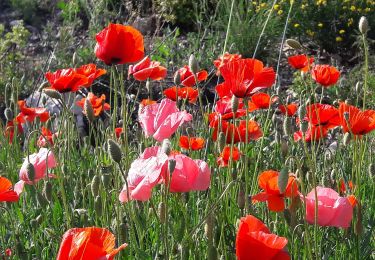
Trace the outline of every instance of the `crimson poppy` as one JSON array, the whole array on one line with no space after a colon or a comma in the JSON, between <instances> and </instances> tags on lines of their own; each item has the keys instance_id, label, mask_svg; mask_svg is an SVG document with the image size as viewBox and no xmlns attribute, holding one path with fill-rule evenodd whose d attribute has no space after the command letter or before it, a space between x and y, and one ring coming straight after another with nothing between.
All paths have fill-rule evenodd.
<instances>
[{"instance_id":1,"label":"crimson poppy","mask_svg":"<svg viewBox=\"0 0 375 260\"><path fill-rule=\"evenodd\" d=\"M235 146L225 146L217 159L217 162L220 167L224 167L228 166L230 160L234 161L238 161L240 159L241 153L239 149Z\"/></svg>"},{"instance_id":2,"label":"crimson poppy","mask_svg":"<svg viewBox=\"0 0 375 260\"><path fill-rule=\"evenodd\" d=\"M280 192L278 185L279 172L271 170L263 171L259 176L258 181L259 186L263 189L263 191L251 197L254 202L263 201L267 201L268 208L272 211L277 212L283 211L285 208L285 198L287 197L292 198L298 196L298 188L297 183L294 176L289 176L288 179L287 185L284 193Z\"/></svg>"},{"instance_id":3,"label":"crimson poppy","mask_svg":"<svg viewBox=\"0 0 375 260\"><path fill-rule=\"evenodd\" d=\"M335 67L327 65L315 65L312 69L311 73L312 77L316 82L325 87L328 87L332 85L336 84L340 76L340 73Z\"/></svg>"},{"instance_id":4,"label":"crimson poppy","mask_svg":"<svg viewBox=\"0 0 375 260\"><path fill-rule=\"evenodd\" d=\"M341 102L339 108L339 115L342 128L345 133L348 132L352 133L354 135L363 135L369 133L375 129L375 110L368 110L362 111L358 108L354 106L346 104L347 103ZM347 121L345 117L346 113L348 117Z\"/></svg>"},{"instance_id":5,"label":"crimson poppy","mask_svg":"<svg viewBox=\"0 0 375 260\"><path fill-rule=\"evenodd\" d=\"M191 103L196 103L199 93L198 90L192 87L178 87L174 86L164 90L164 92L163 92L166 97L174 101L176 101L176 99L177 97L181 99L186 99Z\"/></svg>"},{"instance_id":6,"label":"crimson poppy","mask_svg":"<svg viewBox=\"0 0 375 260\"><path fill-rule=\"evenodd\" d=\"M148 79L156 80L160 80L166 77L167 73L167 69L165 67L161 66L159 62L151 61L149 57L148 56L136 64L134 65L130 65L128 71L128 78L129 78L131 74L136 80L140 81L144 81Z\"/></svg>"},{"instance_id":7,"label":"crimson poppy","mask_svg":"<svg viewBox=\"0 0 375 260\"><path fill-rule=\"evenodd\" d=\"M137 30L131 26L127 26L120 24L114 24L110 23L109 25L96 35L95 55L107 65L131 63L136 62L140 60L144 57L144 43L142 34Z\"/></svg>"},{"instance_id":8,"label":"crimson poppy","mask_svg":"<svg viewBox=\"0 0 375 260\"><path fill-rule=\"evenodd\" d=\"M261 89L270 87L274 84L275 80L275 73L272 68L264 67L263 63L256 59L239 59L237 60L233 60L225 64L220 68L220 72L224 79L224 82L216 86L216 90L220 98L226 96L230 97L234 95L239 98L248 97L255 93Z\"/></svg>"},{"instance_id":9,"label":"crimson poppy","mask_svg":"<svg viewBox=\"0 0 375 260\"><path fill-rule=\"evenodd\" d=\"M94 227L87 227L85 228L73 228L67 231L63 236L57 256L57 260L70 260L93 259L106 259L110 260L115 258L114 257L127 246L126 242L117 248L115 248L115 236L108 230L104 228Z\"/></svg>"},{"instance_id":10,"label":"crimson poppy","mask_svg":"<svg viewBox=\"0 0 375 260\"><path fill-rule=\"evenodd\" d=\"M206 70L202 70L198 72L195 76L196 76L196 78L195 80L194 74L190 69L188 65L183 66L185 67L179 69L178 72L180 75L181 84L186 87L191 87L195 85L196 83L206 80L208 76L208 72Z\"/></svg>"},{"instance_id":11,"label":"crimson poppy","mask_svg":"<svg viewBox=\"0 0 375 260\"><path fill-rule=\"evenodd\" d=\"M323 126L329 129L338 126L340 123L338 109L330 105L326 104L315 103L306 107L306 117L303 119L316 126L319 125Z\"/></svg>"},{"instance_id":12,"label":"crimson poppy","mask_svg":"<svg viewBox=\"0 0 375 260\"><path fill-rule=\"evenodd\" d=\"M110 109L110 105L107 103L105 103L105 95L103 94L99 97L95 96L94 94L90 92L87 96L86 98L82 98L81 100L77 102L77 105L82 108L84 108L85 101L87 98L90 102L94 111L94 115L97 116L99 116L104 110L108 110Z\"/></svg>"},{"instance_id":13,"label":"crimson poppy","mask_svg":"<svg viewBox=\"0 0 375 260\"><path fill-rule=\"evenodd\" d=\"M35 118L39 118L41 122L46 122L49 118L49 114L46 108L38 108L40 107L34 108L28 107L26 106L26 102L23 100L21 100L17 102L19 106L20 112L16 117L16 121L21 124L21 123L25 123L26 121L31 122L33 122Z\"/></svg>"},{"instance_id":14,"label":"crimson poppy","mask_svg":"<svg viewBox=\"0 0 375 260\"><path fill-rule=\"evenodd\" d=\"M217 73L215 74L219 75L220 73L220 68L225 64L233 60L237 60L242 58L243 57L239 54L230 54L227 52L223 55L219 56L219 58L215 60L214 61L213 63L217 70Z\"/></svg>"},{"instance_id":15,"label":"crimson poppy","mask_svg":"<svg viewBox=\"0 0 375 260\"><path fill-rule=\"evenodd\" d=\"M179 142L180 147L187 150L199 150L203 148L205 143L205 141L204 139L199 137L195 137L181 136Z\"/></svg>"},{"instance_id":16,"label":"crimson poppy","mask_svg":"<svg viewBox=\"0 0 375 260\"><path fill-rule=\"evenodd\" d=\"M238 260L249 260L253 259L260 260L289 260L290 258L289 254L284 249L289 241L286 238L277 236L277 235L271 233L267 227L258 219L251 215L247 215L247 216L240 219L240 222L236 237L236 255Z\"/></svg>"},{"instance_id":17,"label":"crimson poppy","mask_svg":"<svg viewBox=\"0 0 375 260\"><path fill-rule=\"evenodd\" d=\"M269 95L267 93L259 92L260 93L255 93L255 94L251 96L251 99L248 103L248 108L249 112L252 112L259 109L268 109L271 103L271 99Z\"/></svg>"},{"instance_id":18,"label":"crimson poppy","mask_svg":"<svg viewBox=\"0 0 375 260\"><path fill-rule=\"evenodd\" d=\"M304 134L300 130L294 133L294 141L299 141L303 139L303 136L306 137L304 138L305 142L317 141L321 139L326 137L328 133L328 128L323 126L317 125L312 125L310 124L307 130Z\"/></svg>"},{"instance_id":19,"label":"crimson poppy","mask_svg":"<svg viewBox=\"0 0 375 260\"><path fill-rule=\"evenodd\" d=\"M66 69L62 69L58 70L55 72L48 72L44 75L50 84L50 86L46 88L48 89L52 89L57 91L61 93L71 92L75 92L77 91L82 87L88 85L89 81L89 79L85 75L77 73L75 69L73 68L68 68Z\"/></svg>"},{"instance_id":20,"label":"crimson poppy","mask_svg":"<svg viewBox=\"0 0 375 260\"><path fill-rule=\"evenodd\" d=\"M294 55L296 56L292 56L288 57L288 62L292 68L293 67L295 69L300 70L304 72L307 72L314 61L314 58L312 57L308 58L308 56L304 55Z\"/></svg>"},{"instance_id":21,"label":"crimson poppy","mask_svg":"<svg viewBox=\"0 0 375 260\"><path fill-rule=\"evenodd\" d=\"M91 63L91 64L82 65L82 66L76 69L76 73L82 75L86 76L88 80L87 84L83 85L83 86L87 87L91 86L94 81L95 80L105 74L106 74L106 70L104 69L97 69L96 65Z\"/></svg>"},{"instance_id":22,"label":"crimson poppy","mask_svg":"<svg viewBox=\"0 0 375 260\"><path fill-rule=\"evenodd\" d=\"M12 189L12 185L11 181L4 177L1 177L0 175L0 202L14 202L19 200L19 194Z\"/></svg>"},{"instance_id":23,"label":"crimson poppy","mask_svg":"<svg viewBox=\"0 0 375 260\"><path fill-rule=\"evenodd\" d=\"M121 138L120 137L123 132L123 128L122 127L118 127L116 128L115 129L115 134L117 138Z\"/></svg>"},{"instance_id":24,"label":"crimson poppy","mask_svg":"<svg viewBox=\"0 0 375 260\"><path fill-rule=\"evenodd\" d=\"M287 105L280 104L279 107L278 107L282 114L283 113L285 115L289 116L293 116L297 111L298 109L298 105L295 103L291 103Z\"/></svg>"}]
</instances>

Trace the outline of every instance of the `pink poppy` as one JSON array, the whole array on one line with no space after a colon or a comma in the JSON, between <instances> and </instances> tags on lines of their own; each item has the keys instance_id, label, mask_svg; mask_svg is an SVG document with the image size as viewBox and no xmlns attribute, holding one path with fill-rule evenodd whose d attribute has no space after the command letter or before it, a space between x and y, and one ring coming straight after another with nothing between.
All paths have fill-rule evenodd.
<instances>
[{"instance_id":1,"label":"pink poppy","mask_svg":"<svg viewBox=\"0 0 375 260\"><path fill-rule=\"evenodd\" d=\"M153 136L154 139L160 142L165 139L170 137L177 129L180 126L184 123L192 120L192 115L184 111L179 111L176 105L176 103L168 99L164 99L159 103L149 105L143 108L142 109L139 114L139 120L142 127L145 133L146 137Z\"/></svg>"},{"instance_id":2,"label":"pink poppy","mask_svg":"<svg viewBox=\"0 0 375 260\"><path fill-rule=\"evenodd\" d=\"M36 153L29 155L29 161L28 161L27 157L25 158L22 166L20 170L19 175L20 180L25 182L25 183L30 184L30 185L34 183L29 179L27 172L27 166L29 162L32 164L33 165L35 169L35 173L34 182L35 183L47 176L46 175L47 166L50 169L56 167L57 164L54 155L52 151L50 151L46 148L41 148L38 153ZM49 177L55 177L54 175L50 174Z\"/></svg>"},{"instance_id":3,"label":"pink poppy","mask_svg":"<svg viewBox=\"0 0 375 260\"><path fill-rule=\"evenodd\" d=\"M352 219L353 213L353 208L348 198L344 197L340 197L337 192L330 188L326 188L317 186L316 189L318 201L317 215L317 224L320 226L331 226L335 227L348 228ZM315 193L314 189L305 197L306 205L306 219L309 224L314 224L315 214Z\"/></svg>"},{"instance_id":4,"label":"pink poppy","mask_svg":"<svg viewBox=\"0 0 375 260\"><path fill-rule=\"evenodd\" d=\"M165 67L161 66L159 62L151 61L149 57L147 56L137 64L129 66L128 75L128 79L132 74L134 78L139 81L144 81L148 79L149 78L153 80L160 80L166 77L167 73L167 69Z\"/></svg>"}]
</instances>

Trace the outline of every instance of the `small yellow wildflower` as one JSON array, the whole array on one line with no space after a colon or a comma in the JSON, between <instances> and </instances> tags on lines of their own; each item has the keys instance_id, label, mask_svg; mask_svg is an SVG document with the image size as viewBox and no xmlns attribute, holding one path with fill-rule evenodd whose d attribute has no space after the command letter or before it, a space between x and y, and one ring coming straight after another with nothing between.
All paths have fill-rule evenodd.
<instances>
[{"instance_id":1,"label":"small yellow wildflower","mask_svg":"<svg viewBox=\"0 0 375 260\"><path fill-rule=\"evenodd\" d=\"M354 12L356 9L356 7L352 5L350 8L350 10Z\"/></svg>"},{"instance_id":2,"label":"small yellow wildflower","mask_svg":"<svg viewBox=\"0 0 375 260\"><path fill-rule=\"evenodd\" d=\"M277 11L280 7L280 5L276 4L274 6L275 11L276 9Z\"/></svg>"},{"instance_id":3,"label":"small yellow wildflower","mask_svg":"<svg viewBox=\"0 0 375 260\"><path fill-rule=\"evenodd\" d=\"M314 37L315 33L315 32L309 29L309 30L306 31L307 35L311 37Z\"/></svg>"},{"instance_id":4,"label":"small yellow wildflower","mask_svg":"<svg viewBox=\"0 0 375 260\"><path fill-rule=\"evenodd\" d=\"M319 22L321 23L318 23L318 27L321 28L323 27L323 23Z\"/></svg>"},{"instance_id":5,"label":"small yellow wildflower","mask_svg":"<svg viewBox=\"0 0 375 260\"><path fill-rule=\"evenodd\" d=\"M339 36L336 37L336 42L342 42L343 40L343 38Z\"/></svg>"},{"instance_id":6,"label":"small yellow wildflower","mask_svg":"<svg viewBox=\"0 0 375 260\"><path fill-rule=\"evenodd\" d=\"M354 19L353 18L349 18L347 24L348 27L352 25L354 23Z\"/></svg>"},{"instance_id":7,"label":"small yellow wildflower","mask_svg":"<svg viewBox=\"0 0 375 260\"><path fill-rule=\"evenodd\" d=\"M294 26L296 28L298 28L300 25L301 24L295 23Z\"/></svg>"},{"instance_id":8,"label":"small yellow wildflower","mask_svg":"<svg viewBox=\"0 0 375 260\"><path fill-rule=\"evenodd\" d=\"M279 14L277 15L282 15L283 14L283 10L279 10L277 13Z\"/></svg>"},{"instance_id":9,"label":"small yellow wildflower","mask_svg":"<svg viewBox=\"0 0 375 260\"><path fill-rule=\"evenodd\" d=\"M267 4L265 3L261 3L260 6L261 8L266 7Z\"/></svg>"},{"instance_id":10,"label":"small yellow wildflower","mask_svg":"<svg viewBox=\"0 0 375 260\"><path fill-rule=\"evenodd\" d=\"M341 29L340 31L339 29L339 34L345 34L345 30Z\"/></svg>"},{"instance_id":11,"label":"small yellow wildflower","mask_svg":"<svg viewBox=\"0 0 375 260\"><path fill-rule=\"evenodd\" d=\"M301 7L302 10L305 9L307 5L306 4L302 4Z\"/></svg>"},{"instance_id":12,"label":"small yellow wildflower","mask_svg":"<svg viewBox=\"0 0 375 260\"><path fill-rule=\"evenodd\" d=\"M366 9L365 7L365 12L367 13L371 12L371 8L367 7Z\"/></svg>"}]
</instances>

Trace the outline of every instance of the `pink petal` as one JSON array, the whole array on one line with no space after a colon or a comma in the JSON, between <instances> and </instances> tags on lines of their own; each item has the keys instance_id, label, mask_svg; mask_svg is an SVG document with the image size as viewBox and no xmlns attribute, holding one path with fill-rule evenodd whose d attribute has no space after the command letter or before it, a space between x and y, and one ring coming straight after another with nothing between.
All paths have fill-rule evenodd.
<instances>
[{"instance_id":1,"label":"pink petal","mask_svg":"<svg viewBox=\"0 0 375 260\"><path fill-rule=\"evenodd\" d=\"M171 177L170 190L172 192L187 192L192 190L195 181L199 175L200 169L195 161L183 154L180 154L170 157L176 160L176 165Z\"/></svg>"},{"instance_id":2,"label":"pink petal","mask_svg":"<svg viewBox=\"0 0 375 260\"><path fill-rule=\"evenodd\" d=\"M209 167L207 163L201 160L195 160L195 162L198 166L199 167L199 171L198 175L193 184L193 185L192 189L194 190L201 191L206 190L209 188L210 184L211 172Z\"/></svg>"},{"instance_id":3,"label":"pink petal","mask_svg":"<svg viewBox=\"0 0 375 260\"><path fill-rule=\"evenodd\" d=\"M21 180L17 182L14 186L14 191L18 194L16 195L20 195L23 191L25 183L23 180Z\"/></svg>"},{"instance_id":4,"label":"pink petal","mask_svg":"<svg viewBox=\"0 0 375 260\"><path fill-rule=\"evenodd\" d=\"M171 114L163 121L161 125L158 125L158 127L156 131L153 136L155 140L161 142L165 139L170 137L178 128L180 126L184 123L192 120L192 115L186 112L187 111L181 111L183 112L178 112Z\"/></svg>"}]
</instances>

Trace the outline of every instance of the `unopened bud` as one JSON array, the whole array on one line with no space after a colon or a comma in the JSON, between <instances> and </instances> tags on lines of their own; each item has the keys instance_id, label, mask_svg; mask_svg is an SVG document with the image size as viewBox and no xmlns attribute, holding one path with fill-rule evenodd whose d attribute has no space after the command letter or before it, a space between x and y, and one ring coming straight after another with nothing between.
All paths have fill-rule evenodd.
<instances>
[{"instance_id":1,"label":"unopened bud","mask_svg":"<svg viewBox=\"0 0 375 260\"><path fill-rule=\"evenodd\" d=\"M8 108L7 107L4 111L5 119L6 117L7 121L12 121L14 117L14 115L12 109Z\"/></svg>"},{"instance_id":2,"label":"unopened bud","mask_svg":"<svg viewBox=\"0 0 375 260\"><path fill-rule=\"evenodd\" d=\"M77 63L77 52L74 52L72 56L72 63L74 67Z\"/></svg>"},{"instance_id":3,"label":"unopened bud","mask_svg":"<svg viewBox=\"0 0 375 260\"><path fill-rule=\"evenodd\" d=\"M284 193L285 192L288 181L289 176L288 169L285 167L283 167L279 173L278 178L278 186L280 193Z\"/></svg>"},{"instance_id":4,"label":"unopened bud","mask_svg":"<svg viewBox=\"0 0 375 260\"><path fill-rule=\"evenodd\" d=\"M219 152L220 152L224 149L226 142L226 137L224 132L220 132L218 136L218 144Z\"/></svg>"},{"instance_id":5,"label":"unopened bud","mask_svg":"<svg viewBox=\"0 0 375 260\"><path fill-rule=\"evenodd\" d=\"M95 212L98 217L101 217L103 212L102 207L102 201L100 196L96 196L94 203Z\"/></svg>"},{"instance_id":6,"label":"unopened bud","mask_svg":"<svg viewBox=\"0 0 375 260\"><path fill-rule=\"evenodd\" d=\"M199 66L197 61L194 55L195 54L191 54L189 58L189 67L191 71L195 74L197 74L199 69Z\"/></svg>"},{"instance_id":7,"label":"unopened bud","mask_svg":"<svg viewBox=\"0 0 375 260\"><path fill-rule=\"evenodd\" d=\"M343 141L343 145L345 146L349 145L349 144L351 140L351 134L348 132L347 131L344 135Z\"/></svg>"},{"instance_id":8,"label":"unopened bud","mask_svg":"<svg viewBox=\"0 0 375 260\"><path fill-rule=\"evenodd\" d=\"M355 88L356 93L360 93L361 89L361 83L359 82L357 82Z\"/></svg>"},{"instance_id":9,"label":"unopened bud","mask_svg":"<svg viewBox=\"0 0 375 260\"><path fill-rule=\"evenodd\" d=\"M94 198L96 198L99 194L100 180L98 176L96 175L95 175L92 180L91 183L91 191Z\"/></svg>"},{"instance_id":10,"label":"unopened bud","mask_svg":"<svg viewBox=\"0 0 375 260\"><path fill-rule=\"evenodd\" d=\"M361 33L362 34L366 34L369 29L369 26L367 18L364 16L363 15L360 19L359 24L359 29Z\"/></svg>"},{"instance_id":11,"label":"unopened bud","mask_svg":"<svg viewBox=\"0 0 375 260\"><path fill-rule=\"evenodd\" d=\"M368 167L368 173L371 178L375 175L375 165L374 163L370 163Z\"/></svg>"},{"instance_id":12,"label":"unopened bud","mask_svg":"<svg viewBox=\"0 0 375 260\"><path fill-rule=\"evenodd\" d=\"M40 92L49 85L49 82L47 81L45 81L41 83L38 89L38 92Z\"/></svg>"},{"instance_id":13,"label":"unopened bud","mask_svg":"<svg viewBox=\"0 0 375 260\"><path fill-rule=\"evenodd\" d=\"M109 188L111 180L111 178L110 174L103 174L101 177L101 178L104 188Z\"/></svg>"},{"instance_id":14,"label":"unopened bud","mask_svg":"<svg viewBox=\"0 0 375 260\"><path fill-rule=\"evenodd\" d=\"M35 176L35 168L33 164L29 163L28 162L26 169L27 174L28 178L31 182L34 182Z\"/></svg>"},{"instance_id":15,"label":"unopened bud","mask_svg":"<svg viewBox=\"0 0 375 260\"><path fill-rule=\"evenodd\" d=\"M239 99L235 96L233 95L231 100L232 110L234 114L237 112L239 105Z\"/></svg>"},{"instance_id":16,"label":"unopened bud","mask_svg":"<svg viewBox=\"0 0 375 260\"><path fill-rule=\"evenodd\" d=\"M61 93L60 93L57 91L53 89L43 89L43 93L51 98L55 99L62 100L62 96Z\"/></svg>"},{"instance_id":17,"label":"unopened bud","mask_svg":"<svg viewBox=\"0 0 375 260\"><path fill-rule=\"evenodd\" d=\"M168 156L170 155L171 151L171 144L169 140L170 139L164 139L162 143L162 152L163 152Z\"/></svg>"},{"instance_id":18,"label":"unopened bud","mask_svg":"<svg viewBox=\"0 0 375 260\"><path fill-rule=\"evenodd\" d=\"M299 50L303 48L301 44L296 40L292 39L288 39L287 38L286 43L289 47L294 49Z\"/></svg>"},{"instance_id":19,"label":"unopened bud","mask_svg":"<svg viewBox=\"0 0 375 260\"><path fill-rule=\"evenodd\" d=\"M165 223L166 217L166 207L164 202L160 202L158 206L158 210L160 222L163 224Z\"/></svg>"},{"instance_id":20,"label":"unopened bud","mask_svg":"<svg viewBox=\"0 0 375 260\"><path fill-rule=\"evenodd\" d=\"M118 143L111 139L109 139L107 143L108 143L108 152L113 161L117 162L115 163L120 163L121 161L122 156L122 152L120 147Z\"/></svg>"},{"instance_id":21,"label":"unopened bud","mask_svg":"<svg viewBox=\"0 0 375 260\"><path fill-rule=\"evenodd\" d=\"M332 181L336 180L336 169L332 169L330 175L331 182Z\"/></svg>"},{"instance_id":22,"label":"unopened bud","mask_svg":"<svg viewBox=\"0 0 375 260\"><path fill-rule=\"evenodd\" d=\"M213 240L213 229L214 221L214 217L212 213L210 213L207 217L206 219L204 228L205 234L210 244L210 241L212 244Z\"/></svg>"},{"instance_id":23,"label":"unopened bud","mask_svg":"<svg viewBox=\"0 0 375 260\"><path fill-rule=\"evenodd\" d=\"M288 143L283 139L282 138L280 146L282 157L285 158L288 154Z\"/></svg>"},{"instance_id":24,"label":"unopened bud","mask_svg":"<svg viewBox=\"0 0 375 260\"><path fill-rule=\"evenodd\" d=\"M174 78L174 83L176 86L177 88L181 83L181 77L179 71L177 71L176 73L175 71Z\"/></svg>"},{"instance_id":25,"label":"unopened bud","mask_svg":"<svg viewBox=\"0 0 375 260\"><path fill-rule=\"evenodd\" d=\"M283 123L283 127L284 135L289 136L291 135L292 131L292 124L290 119L292 118L286 117L285 118Z\"/></svg>"},{"instance_id":26,"label":"unopened bud","mask_svg":"<svg viewBox=\"0 0 375 260\"><path fill-rule=\"evenodd\" d=\"M37 200L40 207L44 208L47 204L48 206L48 202L46 198L38 191L37 190L36 197L37 195Z\"/></svg>"},{"instance_id":27,"label":"unopened bud","mask_svg":"<svg viewBox=\"0 0 375 260\"><path fill-rule=\"evenodd\" d=\"M176 160L172 159L171 158L168 162L168 166L169 174L172 174L174 172L176 165Z\"/></svg>"},{"instance_id":28,"label":"unopened bud","mask_svg":"<svg viewBox=\"0 0 375 260\"><path fill-rule=\"evenodd\" d=\"M44 187L43 192L46 199L50 202L52 201L52 186L51 182L47 181L46 180Z\"/></svg>"},{"instance_id":29,"label":"unopened bud","mask_svg":"<svg viewBox=\"0 0 375 260\"><path fill-rule=\"evenodd\" d=\"M84 104L84 110L83 108L84 113L89 121L92 123L95 119L95 115L94 110L90 101L88 98L86 98Z\"/></svg>"}]
</instances>

